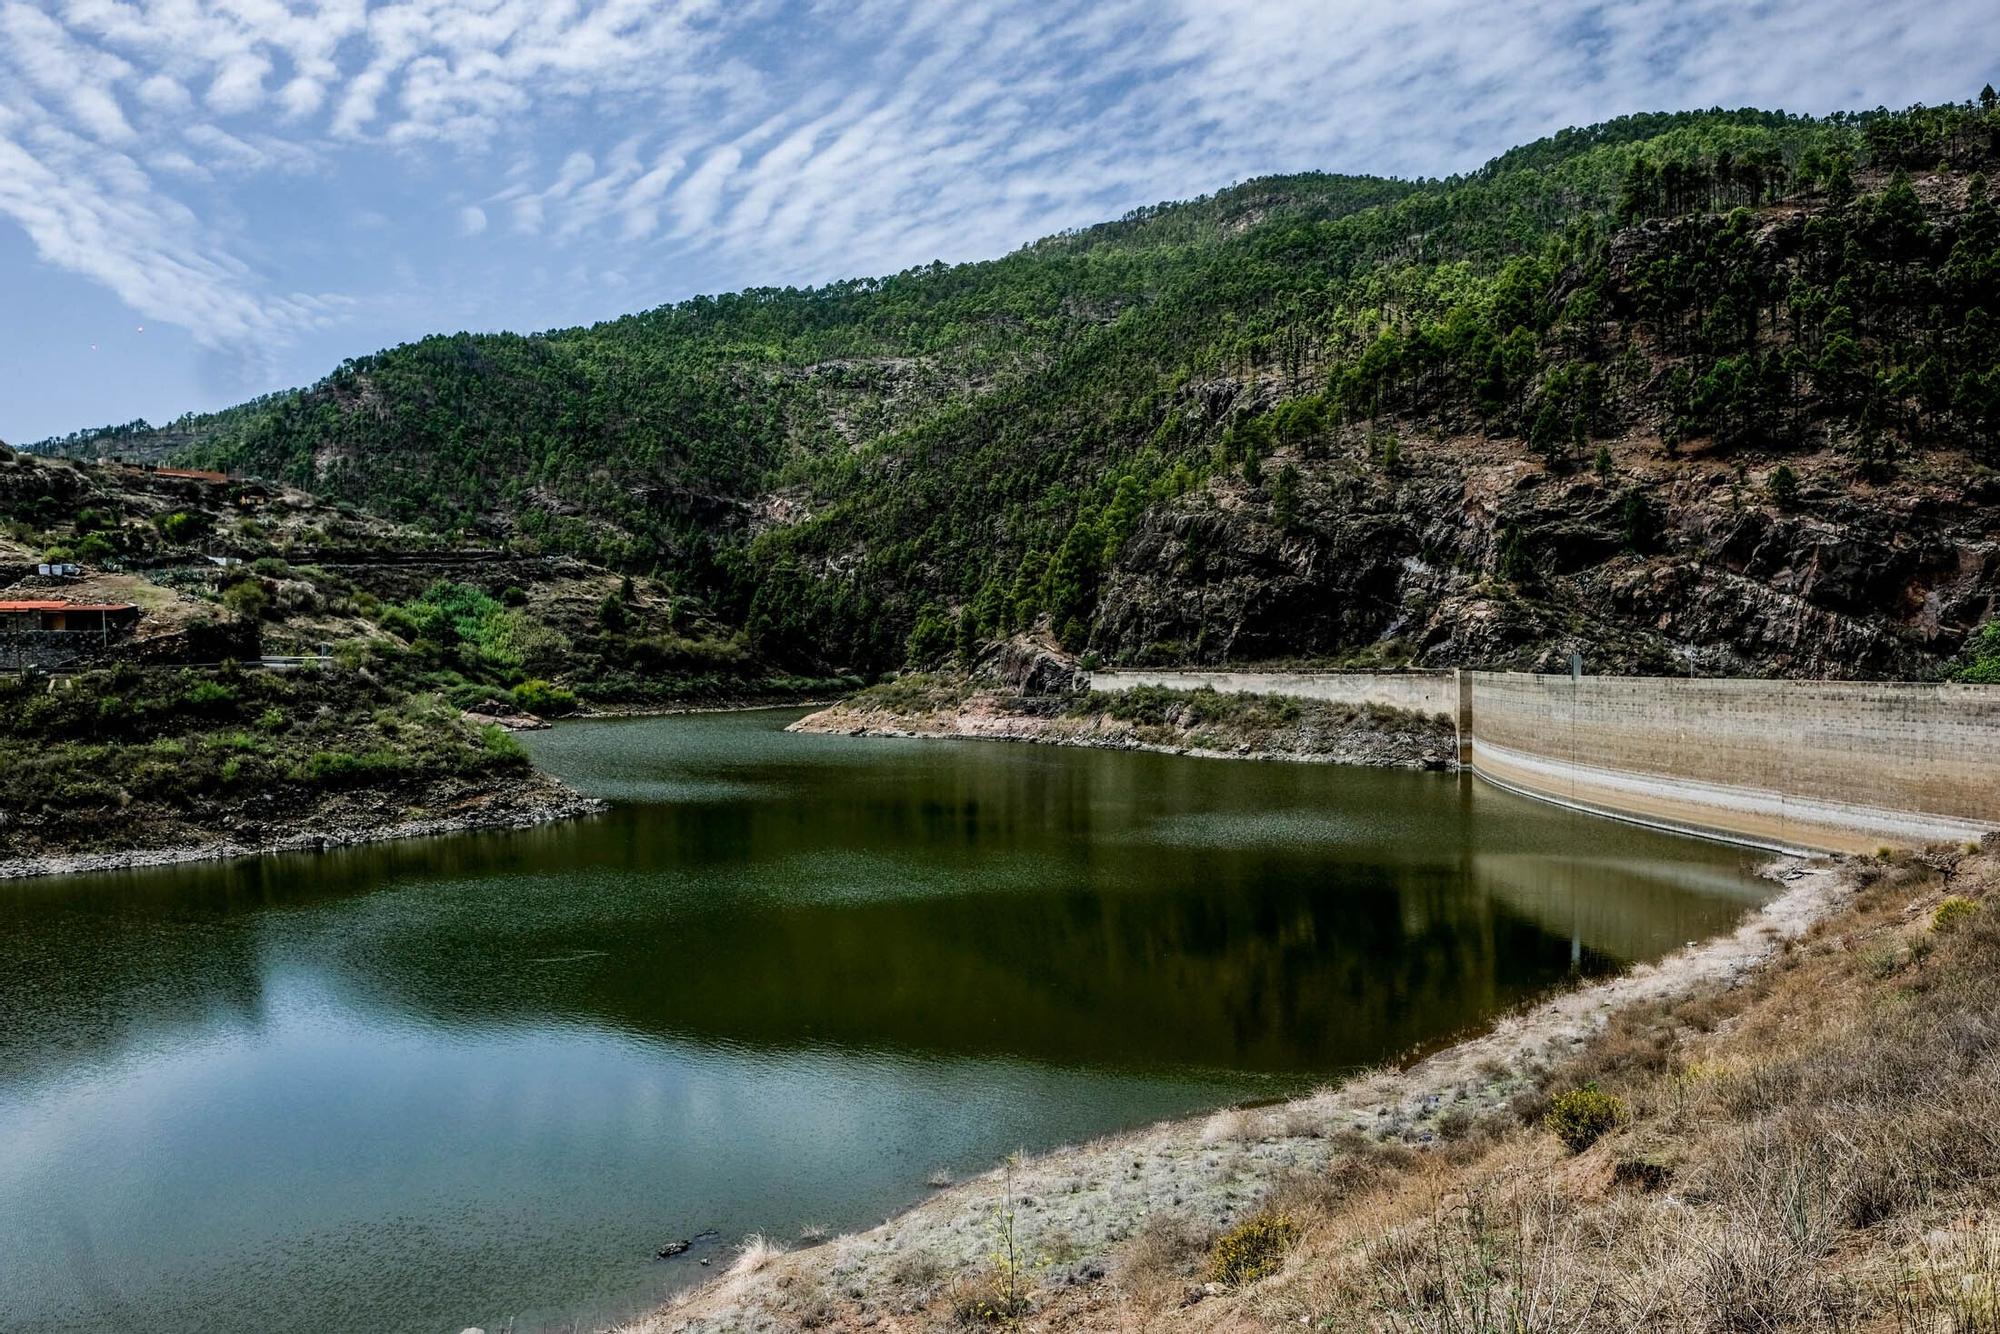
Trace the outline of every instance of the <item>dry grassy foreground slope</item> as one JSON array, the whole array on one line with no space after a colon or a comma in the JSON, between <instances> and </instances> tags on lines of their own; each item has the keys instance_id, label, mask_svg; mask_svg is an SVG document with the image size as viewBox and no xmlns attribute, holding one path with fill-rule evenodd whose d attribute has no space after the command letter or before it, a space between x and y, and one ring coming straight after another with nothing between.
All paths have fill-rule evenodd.
<instances>
[{"instance_id":1,"label":"dry grassy foreground slope","mask_svg":"<svg viewBox=\"0 0 2000 1334\"><path fill-rule=\"evenodd\" d=\"M957 1188L871 1233L787 1255L758 1238L727 1276L644 1325L647 1331L746 1329L930 1330L987 1325L1038 1330L1320 1329L1464 1332L1857 1330L1965 1334L2000 1326L2000 841L1979 848L1846 863L1829 872L1792 871L1793 888L1730 939L1554 1002L1402 1074L1382 1074L1283 1108L1234 1113L1038 1158Z\"/></svg>"}]
</instances>

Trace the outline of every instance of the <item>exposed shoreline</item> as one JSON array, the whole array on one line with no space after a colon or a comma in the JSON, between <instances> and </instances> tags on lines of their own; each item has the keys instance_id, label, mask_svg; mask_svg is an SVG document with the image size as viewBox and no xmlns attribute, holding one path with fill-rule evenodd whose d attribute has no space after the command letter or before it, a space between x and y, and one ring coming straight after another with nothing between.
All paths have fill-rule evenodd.
<instances>
[{"instance_id":1,"label":"exposed shoreline","mask_svg":"<svg viewBox=\"0 0 2000 1334\"><path fill-rule=\"evenodd\" d=\"M497 829L523 829L581 818L608 809L608 801L579 794L538 768L515 785L474 798L475 808L442 815L421 816L384 825L361 823L325 828L304 828L253 841L224 838L159 847L45 853L0 859L0 881L134 869L208 861L323 851L382 842ZM581 713L563 722L726 713L824 706L825 701L801 700L654 708Z\"/></svg>"},{"instance_id":2,"label":"exposed shoreline","mask_svg":"<svg viewBox=\"0 0 2000 1334\"><path fill-rule=\"evenodd\" d=\"M766 700L680 705L616 704L583 707L560 721L593 721L613 719L688 716L798 708L827 709L837 702L819 697L798 699Z\"/></svg>"},{"instance_id":3,"label":"exposed shoreline","mask_svg":"<svg viewBox=\"0 0 2000 1334\"><path fill-rule=\"evenodd\" d=\"M229 839L156 848L137 848L49 854L0 860L0 880L84 874L218 860L321 851L401 839L432 837L482 830L521 829L579 818L602 811L609 803L581 795L538 771L520 786L527 788L486 794L473 809L442 815L420 817L385 825L354 824L343 827L301 830L247 843Z\"/></svg>"},{"instance_id":4,"label":"exposed shoreline","mask_svg":"<svg viewBox=\"0 0 2000 1334\"><path fill-rule=\"evenodd\" d=\"M990 690L959 694L943 689L917 709L882 705L864 694L834 703L790 725L788 732L890 738L985 740L1165 754L1205 759L1259 760L1449 771L1458 769L1452 729L1442 720L1396 710L1353 708L1313 701L1281 701L1297 713L1280 723L1250 713L1242 718L1197 721L1171 714L1161 722L1138 722L1103 711L1067 712L1046 707L1061 702Z\"/></svg>"}]
</instances>

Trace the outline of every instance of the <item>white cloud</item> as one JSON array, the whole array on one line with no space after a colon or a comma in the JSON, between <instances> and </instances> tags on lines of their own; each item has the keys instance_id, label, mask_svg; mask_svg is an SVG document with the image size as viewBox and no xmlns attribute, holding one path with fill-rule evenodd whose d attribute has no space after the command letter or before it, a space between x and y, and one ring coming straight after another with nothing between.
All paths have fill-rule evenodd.
<instances>
[{"instance_id":1,"label":"white cloud","mask_svg":"<svg viewBox=\"0 0 2000 1334\"><path fill-rule=\"evenodd\" d=\"M516 245L540 247L554 274L584 251L599 274L673 273L698 256L702 273L744 283L809 280L1002 251L1046 232L1276 169L1449 172L1538 134L1632 110L1720 103L1811 110L1963 96L1989 76L1988 0L1933 0L1920 21L1878 0L1691 0L1670 6L1638 0L996 0L160 0L0 0L0 212L28 232L42 260L102 282L146 318L183 324L203 340L282 339L334 316L339 306L241 258L267 250L246 218L291 187L272 173L413 169L459 200L458 232L476 236L501 209ZM455 263L499 263L494 245L454 253ZM539 326L534 310L509 310L510 323ZM400 286L388 272L358 285Z\"/></svg>"},{"instance_id":2,"label":"white cloud","mask_svg":"<svg viewBox=\"0 0 2000 1334\"><path fill-rule=\"evenodd\" d=\"M263 82L272 69L271 61L260 55L251 53L239 53L226 60L216 72L206 95L206 103L215 111L227 114L253 111L263 102L265 94Z\"/></svg>"},{"instance_id":3,"label":"white cloud","mask_svg":"<svg viewBox=\"0 0 2000 1334\"><path fill-rule=\"evenodd\" d=\"M299 75L286 83L277 96L289 119L298 120L310 115L318 109L325 100L327 90L321 83L305 75Z\"/></svg>"},{"instance_id":4,"label":"white cloud","mask_svg":"<svg viewBox=\"0 0 2000 1334\"><path fill-rule=\"evenodd\" d=\"M192 104L192 99L184 87L166 74L156 74L147 78L136 87L136 95L154 112L170 115L185 112Z\"/></svg>"}]
</instances>

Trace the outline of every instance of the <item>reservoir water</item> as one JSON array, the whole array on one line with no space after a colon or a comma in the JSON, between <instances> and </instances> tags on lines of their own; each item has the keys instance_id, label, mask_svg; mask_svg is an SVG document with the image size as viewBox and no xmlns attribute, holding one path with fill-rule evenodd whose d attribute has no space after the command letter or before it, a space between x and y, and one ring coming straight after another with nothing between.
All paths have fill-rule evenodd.
<instances>
[{"instance_id":1,"label":"reservoir water","mask_svg":"<svg viewBox=\"0 0 2000 1334\"><path fill-rule=\"evenodd\" d=\"M792 736L782 712L570 724L527 739L543 766L616 803L608 814L572 825L253 860L0 884L0 1330L411 1331L594 1329L652 1305L747 1233L866 1227L923 1195L932 1174L978 1172L1003 1157L1239 1100L1280 1096L1447 1039L1577 976L1605 973L1724 929L1764 895L1753 854L1538 805L1454 776L1005 745ZM661 1243L704 1234L687 1257L653 1260Z\"/></svg>"}]
</instances>

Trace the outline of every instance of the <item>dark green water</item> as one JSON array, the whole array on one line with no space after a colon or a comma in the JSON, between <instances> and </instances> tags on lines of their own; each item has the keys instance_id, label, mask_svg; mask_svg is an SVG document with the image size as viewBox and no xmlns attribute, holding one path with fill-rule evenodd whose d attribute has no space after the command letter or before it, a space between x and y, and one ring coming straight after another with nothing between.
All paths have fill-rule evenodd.
<instances>
[{"instance_id":1,"label":"dark green water","mask_svg":"<svg viewBox=\"0 0 2000 1334\"><path fill-rule=\"evenodd\" d=\"M417 1332L604 1324L655 1302L724 1242L670 1263L648 1258L671 1237L867 1226L922 1194L927 1176L1234 1100L1286 1093L1462 1030L1579 972L1597 973L1723 929L1761 896L1748 853L1575 815L1451 777L968 743L889 742L783 735L792 712L571 725L530 739L547 767L619 802L609 816L561 828L390 845L325 855L0 885L0 1329Z\"/></svg>"}]
</instances>

